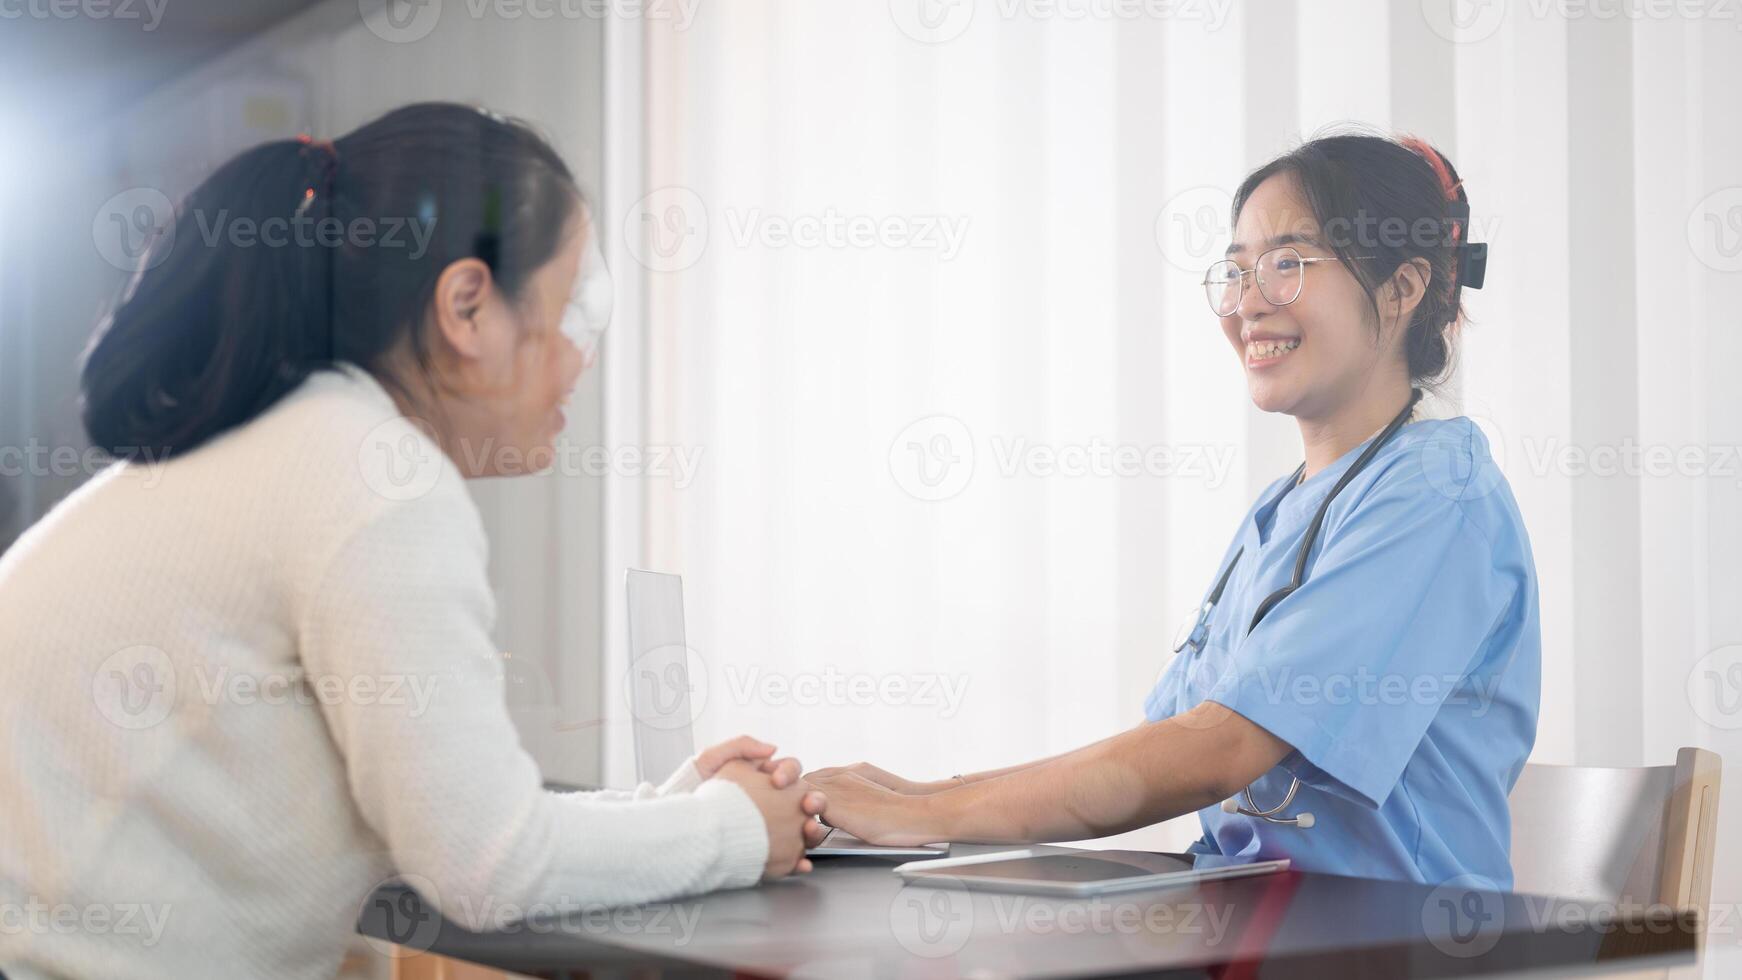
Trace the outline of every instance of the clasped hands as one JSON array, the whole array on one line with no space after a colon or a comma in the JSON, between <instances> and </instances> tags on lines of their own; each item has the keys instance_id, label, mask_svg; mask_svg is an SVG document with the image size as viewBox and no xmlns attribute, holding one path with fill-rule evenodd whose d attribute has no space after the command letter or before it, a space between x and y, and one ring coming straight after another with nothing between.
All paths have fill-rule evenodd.
<instances>
[{"instance_id":1,"label":"clasped hands","mask_svg":"<svg viewBox=\"0 0 1742 980\"><path fill-rule=\"evenodd\" d=\"M804 855L807 849L821 843L829 829L816 820L826 807L826 796L801 780L801 766L796 758L774 758L775 746L747 736L740 736L701 751L693 761L702 780L717 778L737 784L758 808L768 835L768 855L764 870L765 881L812 870L812 862Z\"/></svg>"}]
</instances>

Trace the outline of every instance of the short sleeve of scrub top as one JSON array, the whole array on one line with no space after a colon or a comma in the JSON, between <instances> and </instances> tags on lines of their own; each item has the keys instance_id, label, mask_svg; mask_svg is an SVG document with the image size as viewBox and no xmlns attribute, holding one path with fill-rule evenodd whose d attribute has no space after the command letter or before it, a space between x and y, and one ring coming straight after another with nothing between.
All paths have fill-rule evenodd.
<instances>
[{"instance_id":1,"label":"short sleeve of scrub top","mask_svg":"<svg viewBox=\"0 0 1742 980\"><path fill-rule=\"evenodd\" d=\"M1343 508L1334 526L1329 514L1303 586L1277 604L1247 636L1231 644L1228 666L1206 699L1222 703L1290 744L1301 757L1284 764L1306 783L1370 807L1380 807L1398 781L1447 698L1507 665L1478 663L1490 646L1484 641L1524 607L1522 591L1535 589L1529 567L1503 567L1522 542L1495 540L1514 532L1514 523L1493 518L1500 501L1484 499L1494 487L1476 487L1467 478L1448 483L1419 448L1399 455L1355 500L1333 502L1332 514Z\"/></svg>"}]
</instances>

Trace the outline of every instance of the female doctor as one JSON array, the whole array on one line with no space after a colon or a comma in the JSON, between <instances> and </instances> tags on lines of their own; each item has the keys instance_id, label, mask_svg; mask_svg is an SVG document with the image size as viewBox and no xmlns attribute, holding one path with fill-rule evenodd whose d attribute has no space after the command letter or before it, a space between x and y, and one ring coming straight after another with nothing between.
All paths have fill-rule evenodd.
<instances>
[{"instance_id":1,"label":"female doctor","mask_svg":"<svg viewBox=\"0 0 1742 980\"><path fill-rule=\"evenodd\" d=\"M1192 851L1244 858L1290 857L1303 870L1433 882L1472 872L1510 887L1508 795L1534 743L1539 698L1540 642L1536 574L1521 515L1480 431L1467 418L1419 419L1419 385L1447 374L1464 286L1480 286L1486 249L1467 244L1468 200L1448 159L1420 140L1342 133L1310 141L1251 173L1233 198L1234 242L1207 271L1204 290L1258 407L1297 419L1305 462L1264 489L1242 521L1144 707L1146 723L1069 753L999 770L915 783L863 762L806 775L829 799L825 821L877 843L1057 841L1108 837L1196 810L1204 832Z\"/></svg>"}]
</instances>

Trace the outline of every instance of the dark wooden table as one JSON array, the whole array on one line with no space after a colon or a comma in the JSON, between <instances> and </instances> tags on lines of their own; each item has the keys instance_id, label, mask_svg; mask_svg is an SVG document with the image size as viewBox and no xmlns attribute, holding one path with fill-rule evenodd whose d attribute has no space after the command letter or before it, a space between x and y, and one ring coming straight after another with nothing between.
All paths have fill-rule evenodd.
<instances>
[{"instance_id":1,"label":"dark wooden table","mask_svg":"<svg viewBox=\"0 0 1742 980\"><path fill-rule=\"evenodd\" d=\"M906 885L889 871L894 861L836 858L819 861L815 873L755 888L624 909L553 907L499 931L475 933L443 920L402 885L384 887L366 905L358 930L374 938L517 972L547 976L653 967L675 974L829 977L1205 976L1448 977L1532 970L1571 971L1678 967L1694 962L1699 928L1694 915L1468 889L1293 872L1095 899L1069 900ZM955 854L989 849L957 846Z\"/></svg>"}]
</instances>

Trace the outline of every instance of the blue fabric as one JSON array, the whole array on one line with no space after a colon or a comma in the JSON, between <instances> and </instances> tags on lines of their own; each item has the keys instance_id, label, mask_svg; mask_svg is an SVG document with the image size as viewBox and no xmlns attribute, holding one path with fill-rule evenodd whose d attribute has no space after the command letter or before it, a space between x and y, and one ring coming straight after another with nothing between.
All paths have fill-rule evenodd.
<instances>
[{"instance_id":1,"label":"blue fabric","mask_svg":"<svg viewBox=\"0 0 1742 980\"><path fill-rule=\"evenodd\" d=\"M1297 774L1303 787L1283 817L1310 811L1316 826L1302 829L1207 807L1199 813L1205 834L1195 850L1256 859L1288 857L1304 870L1438 883L1463 874L1481 874L1502 888L1511 888L1509 794L1534 743L1539 703L1541 654L1537 583L1529 543L1518 509L1481 433L1467 418L1418 422L1401 428L1332 503L1310 559L1304 584L1247 633L1255 609L1266 596L1288 584L1300 543L1316 510L1366 444L1291 490L1292 473L1268 487L1248 513L1210 581L1244 548L1210 623L1202 650L1179 653L1164 671L1145 704L1146 718L1156 722L1211 700L1225 705L1287 742L1294 751L1250 787L1259 809L1277 805Z\"/></svg>"}]
</instances>

